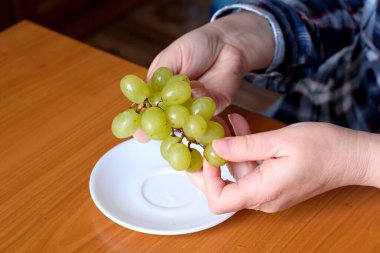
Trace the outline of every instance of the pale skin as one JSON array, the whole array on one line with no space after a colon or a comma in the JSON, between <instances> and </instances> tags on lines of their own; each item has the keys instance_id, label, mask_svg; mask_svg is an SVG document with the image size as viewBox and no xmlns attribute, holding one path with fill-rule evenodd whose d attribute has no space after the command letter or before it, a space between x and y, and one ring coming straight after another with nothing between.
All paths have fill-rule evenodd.
<instances>
[{"instance_id":1,"label":"pale skin","mask_svg":"<svg viewBox=\"0 0 380 253\"><path fill-rule=\"evenodd\" d=\"M300 123L291 125L278 130L255 134L251 134L247 121L241 115L231 114L229 118L237 137L227 137L213 142L214 149L222 157L229 161L229 168L237 182L224 181L220 175L220 168L211 167L205 160L202 172L189 174L190 179L207 197L211 211L218 214L245 209L253 209L268 212L275 212L283 210L312 197L335 188L350 185L360 185L380 188L380 135L353 130L325 123ZM193 84L195 96L207 95L213 97L217 103L219 112L229 105L242 77L251 70L262 69L269 66L272 60L275 48L273 34L266 20L250 12L241 12L224 17L195 30L179 38L157 56L150 66L148 74L148 80L155 69L161 66L167 66L175 72L188 75L190 79L200 81ZM139 132L134 135L136 139L143 142L148 140L146 136Z\"/></svg>"}]
</instances>

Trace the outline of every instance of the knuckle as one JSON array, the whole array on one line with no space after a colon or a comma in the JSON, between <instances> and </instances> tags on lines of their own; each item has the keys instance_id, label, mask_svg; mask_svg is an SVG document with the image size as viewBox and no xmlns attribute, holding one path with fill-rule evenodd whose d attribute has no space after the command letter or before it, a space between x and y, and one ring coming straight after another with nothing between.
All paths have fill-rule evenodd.
<instances>
[{"instance_id":1,"label":"knuckle","mask_svg":"<svg viewBox=\"0 0 380 253\"><path fill-rule=\"evenodd\" d=\"M243 141L242 140L244 150L249 151L253 151L255 147L255 143L252 137L251 139L249 135L245 135L241 137Z\"/></svg>"}]
</instances>

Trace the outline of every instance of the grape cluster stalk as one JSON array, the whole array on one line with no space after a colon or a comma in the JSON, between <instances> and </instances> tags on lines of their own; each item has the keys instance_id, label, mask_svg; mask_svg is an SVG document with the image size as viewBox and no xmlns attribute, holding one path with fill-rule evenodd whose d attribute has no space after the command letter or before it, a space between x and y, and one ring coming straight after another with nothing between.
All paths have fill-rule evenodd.
<instances>
[{"instance_id":1,"label":"grape cluster stalk","mask_svg":"<svg viewBox=\"0 0 380 253\"><path fill-rule=\"evenodd\" d=\"M130 137L140 128L152 139L161 141L160 150L162 156L171 166L174 170L181 171L196 172L202 170L203 160L203 156L212 165L218 167L223 165L227 162L217 155L211 144L213 140L224 137L224 128L218 122L211 120L216 110L216 105L212 98L208 97L193 98L191 95L191 87L189 77L180 74L174 75L172 71L166 67L160 67L154 73L150 81L147 83L138 76L130 74L123 77L120 82L120 87L122 92L133 104L125 111L118 114L114 119L112 123L112 133L118 138L126 138ZM203 155L192 145L197 145L203 149Z\"/></svg>"}]
</instances>

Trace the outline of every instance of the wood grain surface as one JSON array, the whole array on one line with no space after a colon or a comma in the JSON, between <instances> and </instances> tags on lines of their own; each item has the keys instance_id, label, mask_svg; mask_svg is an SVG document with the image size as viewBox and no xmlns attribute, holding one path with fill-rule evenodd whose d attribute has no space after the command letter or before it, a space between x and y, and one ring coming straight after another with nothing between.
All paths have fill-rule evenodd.
<instances>
[{"instance_id":1,"label":"wood grain surface","mask_svg":"<svg viewBox=\"0 0 380 253\"><path fill-rule=\"evenodd\" d=\"M122 227L109 220L94 206L89 193L89 177L94 165L101 156L120 141L113 137L110 131L110 124L114 116L129 105L119 90L119 80L124 74L131 73L144 77L146 69L93 48L28 22L24 21L0 34L0 252L299 252L380 252L380 191L364 187L347 187L326 193L280 213L270 214L247 210L239 212L222 224L207 230L191 234L174 236L162 236L139 233ZM254 132L263 131L279 128L283 124L233 106L225 114L238 111L248 119Z\"/></svg>"}]
</instances>

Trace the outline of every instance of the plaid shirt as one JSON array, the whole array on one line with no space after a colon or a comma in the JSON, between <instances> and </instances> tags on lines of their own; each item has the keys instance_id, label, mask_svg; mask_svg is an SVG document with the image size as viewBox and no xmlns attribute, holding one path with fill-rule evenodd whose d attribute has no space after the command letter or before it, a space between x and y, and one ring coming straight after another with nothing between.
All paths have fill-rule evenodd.
<instances>
[{"instance_id":1,"label":"plaid shirt","mask_svg":"<svg viewBox=\"0 0 380 253\"><path fill-rule=\"evenodd\" d=\"M258 85L284 94L280 100L273 106L269 112L273 117L288 124L303 121L316 121L329 122L354 129L380 133L380 1L374 0L359 1L349 0L252 0L226 6L218 10L213 16L212 20L229 13L244 10L251 11L266 18L271 25L275 38L276 45L274 58L271 66L262 74L250 73L247 78Z\"/></svg>"}]
</instances>

